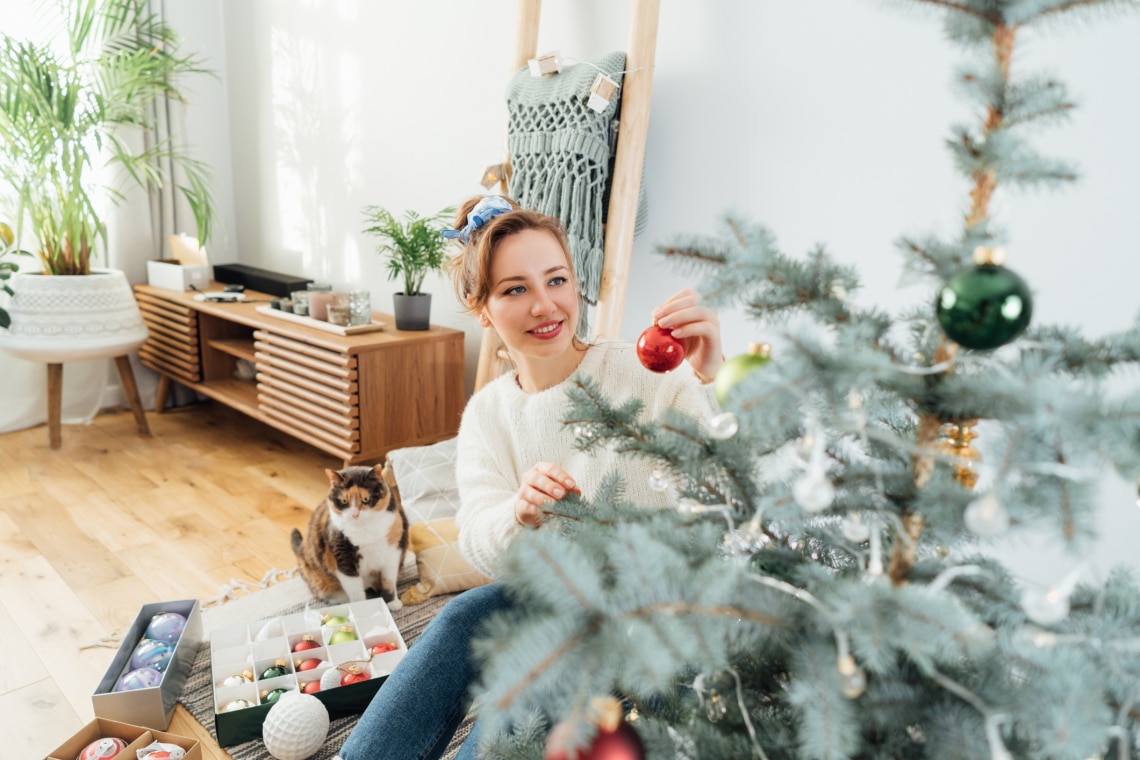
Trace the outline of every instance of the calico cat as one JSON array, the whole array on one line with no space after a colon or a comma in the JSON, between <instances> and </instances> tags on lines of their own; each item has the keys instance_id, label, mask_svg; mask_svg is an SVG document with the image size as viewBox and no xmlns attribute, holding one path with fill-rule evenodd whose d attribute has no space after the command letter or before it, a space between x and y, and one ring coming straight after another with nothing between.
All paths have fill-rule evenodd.
<instances>
[{"instance_id":1,"label":"calico cat","mask_svg":"<svg viewBox=\"0 0 1140 760\"><path fill-rule=\"evenodd\" d=\"M339 471L325 470L330 482L329 496L312 512L306 537L296 528L291 533L292 548L297 557L300 572L314 597L327 599L343 591L350 602L381 596L392 610L397 610L403 605L396 597L397 574L404 561L409 541L409 522L399 502L382 478L382 465L376 467L352 466Z\"/></svg>"}]
</instances>

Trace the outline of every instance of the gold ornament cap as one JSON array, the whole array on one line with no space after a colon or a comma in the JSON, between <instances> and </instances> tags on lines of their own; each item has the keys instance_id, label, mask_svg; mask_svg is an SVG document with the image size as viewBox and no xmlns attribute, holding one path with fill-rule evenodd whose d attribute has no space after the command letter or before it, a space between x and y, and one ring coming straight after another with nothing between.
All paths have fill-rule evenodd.
<instances>
[{"instance_id":1,"label":"gold ornament cap","mask_svg":"<svg viewBox=\"0 0 1140 760\"><path fill-rule=\"evenodd\" d=\"M978 266L993 266L998 267L1004 265L1006 258L1006 250L1001 247L979 246L974 249L973 256L974 263Z\"/></svg>"},{"instance_id":2,"label":"gold ornament cap","mask_svg":"<svg viewBox=\"0 0 1140 760\"><path fill-rule=\"evenodd\" d=\"M750 342L748 345L748 353L766 359L770 358L771 352L771 348L770 344L763 342Z\"/></svg>"}]
</instances>

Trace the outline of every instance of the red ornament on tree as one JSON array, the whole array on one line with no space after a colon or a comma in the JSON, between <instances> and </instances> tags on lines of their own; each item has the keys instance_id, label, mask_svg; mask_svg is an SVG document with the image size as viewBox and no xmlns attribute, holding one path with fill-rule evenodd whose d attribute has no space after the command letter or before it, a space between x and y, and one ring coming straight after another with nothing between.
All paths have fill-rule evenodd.
<instances>
[{"instance_id":1,"label":"red ornament on tree","mask_svg":"<svg viewBox=\"0 0 1140 760\"><path fill-rule=\"evenodd\" d=\"M345 674L340 680L340 684L343 686L370 680L370 675L357 666L351 666Z\"/></svg>"},{"instance_id":2,"label":"red ornament on tree","mask_svg":"<svg viewBox=\"0 0 1140 760\"><path fill-rule=\"evenodd\" d=\"M574 750L571 741L574 725L572 721L564 721L555 726L548 739L544 760L645 760L646 756L644 746L636 730L624 721L621 703L613 697L593 699L590 706L590 718L598 727L598 731L590 746Z\"/></svg>"},{"instance_id":3,"label":"red ornament on tree","mask_svg":"<svg viewBox=\"0 0 1140 760\"><path fill-rule=\"evenodd\" d=\"M649 370L659 373L667 373L677 368L683 362L685 355L684 342L672 336L670 330L660 327L655 324L641 334L636 345L636 349L639 360Z\"/></svg>"}]
</instances>

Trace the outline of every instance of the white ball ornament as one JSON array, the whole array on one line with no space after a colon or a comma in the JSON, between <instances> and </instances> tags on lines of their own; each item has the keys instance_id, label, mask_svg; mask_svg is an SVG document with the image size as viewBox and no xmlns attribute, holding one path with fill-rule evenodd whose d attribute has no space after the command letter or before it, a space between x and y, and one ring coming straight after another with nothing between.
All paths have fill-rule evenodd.
<instances>
[{"instance_id":1,"label":"white ball ornament","mask_svg":"<svg viewBox=\"0 0 1140 760\"><path fill-rule=\"evenodd\" d=\"M344 674L337 668L331 668L323 673L320 679L320 687L322 692L341 686L340 680Z\"/></svg>"},{"instance_id":2,"label":"white ball ornament","mask_svg":"<svg viewBox=\"0 0 1140 760\"><path fill-rule=\"evenodd\" d=\"M315 754L324 744L328 734L330 722L328 712L324 704L314 696L291 691L280 697L269 711L263 723L263 738L267 751L278 760L304 760Z\"/></svg>"}]
</instances>

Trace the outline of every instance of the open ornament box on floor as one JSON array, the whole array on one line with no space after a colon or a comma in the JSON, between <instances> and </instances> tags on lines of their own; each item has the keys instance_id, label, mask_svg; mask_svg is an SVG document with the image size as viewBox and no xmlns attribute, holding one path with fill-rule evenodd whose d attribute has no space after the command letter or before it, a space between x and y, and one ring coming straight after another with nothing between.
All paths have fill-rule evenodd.
<instances>
[{"instance_id":1,"label":"open ornament box on floor","mask_svg":"<svg viewBox=\"0 0 1140 760\"><path fill-rule=\"evenodd\" d=\"M168 727L175 707L199 649L202 636L201 610L197 598L154 603L143 605L123 638L115 657L92 695L93 710L96 717L163 731ZM162 613L176 613L186 619L186 625L173 643L174 647L158 685L123 691L114 691L120 677L134 669L130 663L134 650L142 640L153 618Z\"/></svg>"},{"instance_id":2,"label":"open ornament box on floor","mask_svg":"<svg viewBox=\"0 0 1140 760\"><path fill-rule=\"evenodd\" d=\"M213 694L215 731L219 745L224 747L260 738L264 721L273 704L263 696L276 689L297 690L313 680L326 684L315 695L326 707L331 719L363 712L388 675L407 652L407 647L383 599L375 599L320 608L215 630L210 637L210 665ZM331 670L346 671L356 665L369 680L329 688L322 677ZM347 626L357 639L333 644L330 639ZM253 682L226 685L226 680L244 672L254 674ZM259 677L281 660L286 674L264 679ZM308 635L318 647L297 652L292 649ZM321 661L314 669L298 670L298 663L315 658ZM371 650L380 643L396 647L382 654L372 655ZM238 700L245 700L251 707L226 710ZM344 618L348 623L322 623L330 617Z\"/></svg>"}]
</instances>

